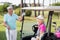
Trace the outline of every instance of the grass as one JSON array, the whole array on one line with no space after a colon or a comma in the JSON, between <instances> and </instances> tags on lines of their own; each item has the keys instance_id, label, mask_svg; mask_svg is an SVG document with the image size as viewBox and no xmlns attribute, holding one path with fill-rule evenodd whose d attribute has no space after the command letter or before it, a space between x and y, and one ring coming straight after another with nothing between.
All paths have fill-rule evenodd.
<instances>
[{"instance_id":1,"label":"grass","mask_svg":"<svg viewBox=\"0 0 60 40\"><path fill-rule=\"evenodd\" d=\"M34 15L33 13L31 17L25 17L24 25L23 32L25 33L24 36L29 35L31 35L33 33L32 29L32 25L35 24L36 24L36 18L32 16ZM3 25L3 16L0 15L0 40L6 40L5 29L5 27ZM17 21L16 23L17 25L17 34L18 32L17 36L17 40L20 40L20 34L21 22ZM57 26L60 26L60 19L57 18L57 16L53 16L53 21L52 19L53 23L55 21L57 24ZM48 12L45 12L45 22L46 24ZM52 29L52 32L54 32L54 28L52 27L51 31Z\"/></svg>"}]
</instances>

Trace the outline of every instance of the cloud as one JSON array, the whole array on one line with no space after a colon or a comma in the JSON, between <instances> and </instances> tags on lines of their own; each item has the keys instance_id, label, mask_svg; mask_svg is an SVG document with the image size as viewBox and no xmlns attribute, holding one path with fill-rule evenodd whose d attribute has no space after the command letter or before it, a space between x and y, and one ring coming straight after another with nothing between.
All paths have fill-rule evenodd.
<instances>
[{"instance_id":1,"label":"cloud","mask_svg":"<svg viewBox=\"0 0 60 40\"><path fill-rule=\"evenodd\" d=\"M0 0L0 2L9 2L13 4L16 4L17 5L21 3L21 0ZM35 1L33 0L24 0L26 4L27 3L33 3ZM49 5L49 1L51 0L44 0L45 1L45 5ZM43 0L40 0L39 2L42 3L43 3ZM38 0L36 0L36 4L37 2L38 4ZM52 2L55 2L55 0L52 0ZM60 0L56 0L59 2Z\"/></svg>"},{"instance_id":2,"label":"cloud","mask_svg":"<svg viewBox=\"0 0 60 40\"><path fill-rule=\"evenodd\" d=\"M0 0L0 2L9 2L13 4L17 4L16 5L20 4L21 0Z\"/></svg>"}]
</instances>

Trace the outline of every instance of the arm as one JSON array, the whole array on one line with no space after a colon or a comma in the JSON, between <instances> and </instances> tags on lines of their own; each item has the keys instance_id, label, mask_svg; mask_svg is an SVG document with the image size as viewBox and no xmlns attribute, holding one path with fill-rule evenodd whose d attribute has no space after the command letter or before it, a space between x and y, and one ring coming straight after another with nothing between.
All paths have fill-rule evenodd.
<instances>
[{"instance_id":1,"label":"arm","mask_svg":"<svg viewBox=\"0 0 60 40\"><path fill-rule=\"evenodd\" d=\"M7 22L4 22L4 26L6 27L9 26L5 23Z\"/></svg>"},{"instance_id":2,"label":"arm","mask_svg":"<svg viewBox=\"0 0 60 40\"><path fill-rule=\"evenodd\" d=\"M22 16L19 16L15 14L15 17L17 21L22 21Z\"/></svg>"},{"instance_id":3,"label":"arm","mask_svg":"<svg viewBox=\"0 0 60 40\"><path fill-rule=\"evenodd\" d=\"M40 34L44 34L44 31L40 31Z\"/></svg>"},{"instance_id":4,"label":"arm","mask_svg":"<svg viewBox=\"0 0 60 40\"><path fill-rule=\"evenodd\" d=\"M3 24L7 29L8 27L8 31L10 28L7 24L7 18L5 14L4 16L4 20Z\"/></svg>"},{"instance_id":5,"label":"arm","mask_svg":"<svg viewBox=\"0 0 60 40\"><path fill-rule=\"evenodd\" d=\"M10 27L6 24L8 23L4 22L4 26L9 30L10 30Z\"/></svg>"},{"instance_id":6,"label":"arm","mask_svg":"<svg viewBox=\"0 0 60 40\"><path fill-rule=\"evenodd\" d=\"M46 30L46 29L45 25L41 25L40 30L40 39L41 39Z\"/></svg>"},{"instance_id":7,"label":"arm","mask_svg":"<svg viewBox=\"0 0 60 40\"><path fill-rule=\"evenodd\" d=\"M46 27L43 25L42 25L40 30L40 34L44 34L45 30L46 32Z\"/></svg>"}]
</instances>

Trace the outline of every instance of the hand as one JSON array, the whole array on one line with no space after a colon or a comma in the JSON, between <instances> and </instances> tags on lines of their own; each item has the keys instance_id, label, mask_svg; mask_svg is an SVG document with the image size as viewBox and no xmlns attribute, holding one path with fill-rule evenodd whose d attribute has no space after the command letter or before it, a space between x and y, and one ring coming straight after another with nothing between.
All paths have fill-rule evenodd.
<instances>
[{"instance_id":1,"label":"hand","mask_svg":"<svg viewBox=\"0 0 60 40\"><path fill-rule=\"evenodd\" d=\"M7 29L10 30L10 27L8 25Z\"/></svg>"},{"instance_id":2,"label":"hand","mask_svg":"<svg viewBox=\"0 0 60 40\"><path fill-rule=\"evenodd\" d=\"M36 36L36 40L39 40L39 38L40 37Z\"/></svg>"},{"instance_id":3,"label":"hand","mask_svg":"<svg viewBox=\"0 0 60 40\"><path fill-rule=\"evenodd\" d=\"M22 21L22 17L20 15L18 21Z\"/></svg>"},{"instance_id":4,"label":"hand","mask_svg":"<svg viewBox=\"0 0 60 40\"><path fill-rule=\"evenodd\" d=\"M10 30L10 27L6 24L8 23L4 22L4 26L9 30Z\"/></svg>"}]
</instances>

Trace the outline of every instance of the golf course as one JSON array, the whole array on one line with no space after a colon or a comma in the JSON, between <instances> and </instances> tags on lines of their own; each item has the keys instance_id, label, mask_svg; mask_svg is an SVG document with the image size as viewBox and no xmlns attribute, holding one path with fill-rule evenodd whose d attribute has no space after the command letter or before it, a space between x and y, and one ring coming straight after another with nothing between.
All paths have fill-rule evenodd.
<instances>
[{"instance_id":1,"label":"golf course","mask_svg":"<svg viewBox=\"0 0 60 40\"><path fill-rule=\"evenodd\" d=\"M28 35L33 34L32 27L32 25L37 23L36 18L35 16L34 18L34 14L33 12L31 17L29 17L25 16L24 27L23 28L23 32L27 34L24 35ZM3 25L4 16L0 15L0 40L6 40L6 38L5 31L6 29ZM21 22L17 21L16 21L17 27L17 40L20 40L20 32L21 26ZM59 25L60 27L60 19L58 19L58 16L53 15L53 17L52 22L56 22L58 27ZM49 13L45 11L44 15L45 17L45 21L44 19L46 25L47 22L48 14ZM51 32L52 32L56 31L54 29L54 27L52 27ZM51 24L51 26L52 26L52 25Z\"/></svg>"},{"instance_id":2,"label":"golf course","mask_svg":"<svg viewBox=\"0 0 60 40\"><path fill-rule=\"evenodd\" d=\"M41 0L32 0L34 1L30 0L29 1L27 0L21 0L17 1L17 0L12 1L12 0L11 1L9 0L10 1L5 0L1 0L0 5L0 40L9 40L7 39L12 40L14 40L16 38L15 34L16 36L16 31L17 29L17 40L27 40L27 39L31 40L32 37L37 38L36 35L37 36L40 37L40 34L45 34L42 36L45 36L40 39L46 40L53 40L51 39L56 40L57 39L58 40L59 39L60 40L55 34L55 33L59 33L55 31L58 31L55 29L59 28L60 28L60 2L56 0L52 0L54 1L50 0L46 1L48 0L44 1L46 0L39 1ZM43 29L43 26L42 28L40 28L39 27L41 27L40 23L41 24L44 24L44 27L46 26L46 28L44 30ZM38 28L40 29L37 31L39 31L39 36L38 36L37 32L35 28L37 28L38 30ZM37 27L31 27L36 24L37 24L38 22L39 26L37 25ZM8 14L5 19L4 15L8 13L9 15ZM6 34L8 34L9 37L6 38ZM7 31L6 33L6 26L8 30ZM43 16L38 18L37 19L38 16ZM34 32L34 28L36 32L35 34ZM12 25L15 23L16 23L16 25ZM58 30L59 32L60 33L60 30L60 29ZM41 31L40 30L41 29L43 30L43 31ZM14 12L15 16L13 14ZM12 28L11 29L11 30L8 29ZM58 36L60 36L60 34L59 34ZM8 16L8 20L7 18ZM10 34L11 32L11 36ZM15 28L16 26L16 29ZM38 38L39 39L41 38Z\"/></svg>"}]
</instances>

